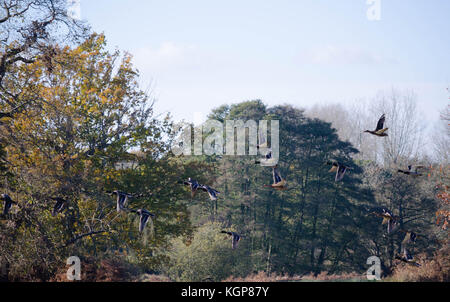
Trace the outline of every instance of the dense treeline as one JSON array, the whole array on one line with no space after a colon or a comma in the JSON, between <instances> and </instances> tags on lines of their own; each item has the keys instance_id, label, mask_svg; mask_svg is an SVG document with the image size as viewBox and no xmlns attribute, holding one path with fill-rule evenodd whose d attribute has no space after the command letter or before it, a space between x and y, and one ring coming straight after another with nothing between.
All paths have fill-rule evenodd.
<instances>
[{"instance_id":1,"label":"dense treeline","mask_svg":"<svg viewBox=\"0 0 450 302\"><path fill-rule=\"evenodd\" d=\"M280 172L287 181L287 190L277 191L263 186L272 183L272 169L254 163L261 156L175 156L170 149L178 133L170 116L159 118L153 112L153 99L138 87L139 74L132 64L132 55L106 51L105 36L90 33L87 25L68 17L62 0L1 1L0 64L0 190L15 201L10 211L0 216L0 255L2 280L64 280L67 258L76 255L83 261L82 280L132 280L145 273L162 274L176 281L219 281L232 277L243 277L263 271L267 274L318 275L327 272L334 274L354 272L361 274L367 270L367 257L379 256L386 276L399 264L394 257L400 253L404 232L388 234L380 218L371 214L373 208L385 207L399 216L399 228L416 232L420 236L411 253L423 255L424 260L436 258L448 242L448 174L446 157L430 159L413 152L417 146L398 146L409 142L396 137L410 132L395 131L383 145L383 161L359 139L349 139L350 132L343 134L343 129L356 129L354 121L339 125L323 117L315 118L301 109L288 105L269 107L259 100L221 106L211 111L208 118L218 120L280 120ZM134 212L116 211L115 199L108 193L115 190L141 195L130 200L127 207L134 210L145 208L156 214L141 234L138 229L139 217ZM180 182L190 177L220 190L219 199L212 201L202 192L193 197ZM423 177L413 178L396 172L396 168L406 166L412 162L433 167ZM339 183L329 171L328 160L336 160L352 168ZM243 236L238 249L232 249L230 240L221 230L236 231ZM52 213L57 196L68 202L61 213ZM448 262L439 263L442 271L448 273Z\"/></svg>"},{"instance_id":2,"label":"dense treeline","mask_svg":"<svg viewBox=\"0 0 450 302\"><path fill-rule=\"evenodd\" d=\"M395 265L395 256L401 252L401 243L405 235L402 231L387 235L385 224L381 226L381 220L371 213L373 208L386 207L400 217L400 230L413 230L422 235L414 247L414 253L427 252L431 253L440 246L437 229L434 224L437 205L435 194L436 179L431 176L412 179L390 168L369 160L353 160L358 152L350 143L340 140L335 130L327 122L306 117L303 111L288 105L267 107L260 101L251 101L229 106L223 106L213 111L209 117L220 120L276 119L280 121L280 160L279 165L281 173L288 182L288 191L274 191L262 186L271 182L271 169L254 164L256 157L246 156L228 156L204 158L206 162L214 167L214 173L207 177L215 180L214 185L224 196L213 202L206 201L191 206L194 223L202 226L200 232L206 232L205 228L217 229L217 225L237 231L245 236L239 252L235 251L234 267L227 269L228 257L224 255L221 266L234 276L243 276L263 270L268 273L287 274L291 275L311 273L317 275L324 271L333 274L353 271L363 273L367 268L366 259L373 255L380 257L386 275ZM342 182L335 182L334 174L328 172L329 168L325 163L333 158L352 167ZM177 245L175 254L177 259L199 256L204 259L205 250ZM209 271L193 263L184 263L186 269L195 270L195 281L211 277ZM192 280L192 276L176 274L172 278L183 280ZM217 256L217 249L210 249L210 257ZM204 238L195 237L198 242L206 243Z\"/></svg>"}]
</instances>

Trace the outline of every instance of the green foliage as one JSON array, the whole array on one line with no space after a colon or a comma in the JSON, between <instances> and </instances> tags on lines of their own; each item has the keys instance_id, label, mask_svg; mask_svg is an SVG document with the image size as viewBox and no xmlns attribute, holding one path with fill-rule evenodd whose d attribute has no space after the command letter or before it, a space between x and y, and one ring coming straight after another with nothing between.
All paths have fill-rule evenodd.
<instances>
[{"instance_id":1,"label":"green foliage","mask_svg":"<svg viewBox=\"0 0 450 302\"><path fill-rule=\"evenodd\" d=\"M174 240L172 248L168 255L171 259L170 263L164 270L167 275L173 280L187 282L214 281L222 281L231 275L238 276L245 276L252 272L252 263L248 253L249 251L249 243L244 237L239 244L239 248L233 250L231 247L231 238L227 235L219 232L222 230L220 223L205 223L195 231L193 239L187 242L182 238Z\"/></svg>"}]
</instances>

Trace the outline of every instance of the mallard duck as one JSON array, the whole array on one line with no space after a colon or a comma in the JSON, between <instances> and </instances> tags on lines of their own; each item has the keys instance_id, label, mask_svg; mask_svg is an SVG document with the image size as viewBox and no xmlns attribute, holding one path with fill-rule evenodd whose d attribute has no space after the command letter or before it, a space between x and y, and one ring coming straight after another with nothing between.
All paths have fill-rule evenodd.
<instances>
[{"instance_id":1,"label":"mallard duck","mask_svg":"<svg viewBox=\"0 0 450 302\"><path fill-rule=\"evenodd\" d=\"M335 178L335 182L342 180L347 170L351 169L351 168L347 166L336 161L328 161L327 163L332 166L329 171L330 172L336 172Z\"/></svg>"},{"instance_id":2,"label":"mallard duck","mask_svg":"<svg viewBox=\"0 0 450 302\"><path fill-rule=\"evenodd\" d=\"M286 182L281 176L281 175L278 170L278 166L276 164L273 168L272 166L273 182L273 184L271 185L265 185L265 187L270 187L278 190L282 190L286 188Z\"/></svg>"},{"instance_id":3,"label":"mallard duck","mask_svg":"<svg viewBox=\"0 0 450 302\"><path fill-rule=\"evenodd\" d=\"M134 194L124 192L117 190L116 190L112 192L109 191L105 192L112 196L115 195L117 196L117 212L119 212L124 209L126 208L124 207L130 198L135 198L148 197L153 196L153 193L149 192L143 193L132 193Z\"/></svg>"},{"instance_id":4,"label":"mallard duck","mask_svg":"<svg viewBox=\"0 0 450 302\"><path fill-rule=\"evenodd\" d=\"M389 234L395 230L398 227L399 223L399 217L393 214L389 209L385 208L381 208L381 212L371 212L374 214L378 216L383 218L382 223L382 225L387 224L387 233Z\"/></svg>"},{"instance_id":5,"label":"mallard duck","mask_svg":"<svg viewBox=\"0 0 450 302\"><path fill-rule=\"evenodd\" d=\"M212 201L218 200L217 199L217 194L220 194L220 192L206 185L200 185L199 188L200 189L208 193L209 196Z\"/></svg>"},{"instance_id":6,"label":"mallard duck","mask_svg":"<svg viewBox=\"0 0 450 302\"><path fill-rule=\"evenodd\" d=\"M65 199L58 197L51 197L49 198L57 202L56 203L53 209L52 214L53 218L55 216L63 210L65 205L67 201Z\"/></svg>"},{"instance_id":7,"label":"mallard duck","mask_svg":"<svg viewBox=\"0 0 450 302\"><path fill-rule=\"evenodd\" d=\"M407 247L403 247L403 254L401 255L397 255L395 258L400 260L404 262L410 264L408 265L420 266L420 264L415 261L412 256L406 248Z\"/></svg>"},{"instance_id":8,"label":"mallard duck","mask_svg":"<svg viewBox=\"0 0 450 302\"><path fill-rule=\"evenodd\" d=\"M12 200L8 194L1 194L0 197L1 200L4 201L4 206L3 215L7 215L9 211L13 204L18 204Z\"/></svg>"},{"instance_id":9,"label":"mallard duck","mask_svg":"<svg viewBox=\"0 0 450 302\"><path fill-rule=\"evenodd\" d=\"M153 218L156 216L156 215L144 209L140 209L135 212L139 215L140 215L140 221L139 228L139 232L142 233L150 217Z\"/></svg>"},{"instance_id":10,"label":"mallard duck","mask_svg":"<svg viewBox=\"0 0 450 302\"><path fill-rule=\"evenodd\" d=\"M386 224L388 220L392 219L393 215L394 216L392 212L388 209L384 207L380 208L378 208L373 210L372 213L373 214L379 217L383 217L383 219L382 224Z\"/></svg>"},{"instance_id":11,"label":"mallard duck","mask_svg":"<svg viewBox=\"0 0 450 302\"><path fill-rule=\"evenodd\" d=\"M242 237L238 234L234 232L226 231L221 231L221 233L224 233L230 236L232 236L232 249L236 249L238 246L238 244Z\"/></svg>"},{"instance_id":12,"label":"mallard duck","mask_svg":"<svg viewBox=\"0 0 450 302\"><path fill-rule=\"evenodd\" d=\"M388 129L389 128L383 128L383 127L385 120L385 114L383 114L380 118L377 124L377 126L375 130L374 131L368 130L363 131L374 135L382 137L385 136L389 136L387 135L389 134L385 133Z\"/></svg>"},{"instance_id":13,"label":"mallard duck","mask_svg":"<svg viewBox=\"0 0 450 302\"><path fill-rule=\"evenodd\" d=\"M182 183L189 186L191 191L191 197L193 198L195 195L197 190L200 186L200 185L196 180L192 179L189 177L187 181L183 181Z\"/></svg>"},{"instance_id":14,"label":"mallard duck","mask_svg":"<svg viewBox=\"0 0 450 302\"><path fill-rule=\"evenodd\" d=\"M114 191L109 193L111 196L116 195L117 197L117 202L116 206L117 212L121 212L120 211L125 209L125 206L128 201L128 199L133 197L133 195L117 190Z\"/></svg>"},{"instance_id":15,"label":"mallard duck","mask_svg":"<svg viewBox=\"0 0 450 302\"><path fill-rule=\"evenodd\" d=\"M419 171L417 170L424 168L424 166L416 166L415 165L414 170L412 165L408 165L408 170L404 170L400 169L397 170L398 173L402 173L407 175L416 176L421 176L424 174L419 173Z\"/></svg>"},{"instance_id":16,"label":"mallard duck","mask_svg":"<svg viewBox=\"0 0 450 302\"><path fill-rule=\"evenodd\" d=\"M259 145L258 143L256 147L257 147L258 153L264 152L264 157L261 159L255 161L255 164L261 164L262 161L266 166L270 166L274 162L272 154L272 149L268 148L268 144L266 136L260 131L259 132Z\"/></svg>"}]
</instances>

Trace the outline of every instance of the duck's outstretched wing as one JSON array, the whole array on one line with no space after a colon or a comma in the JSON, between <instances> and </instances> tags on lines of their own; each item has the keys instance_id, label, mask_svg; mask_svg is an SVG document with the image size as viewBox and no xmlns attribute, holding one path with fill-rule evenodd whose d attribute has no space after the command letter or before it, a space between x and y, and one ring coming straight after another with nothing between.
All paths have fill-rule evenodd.
<instances>
[{"instance_id":1,"label":"duck's outstretched wing","mask_svg":"<svg viewBox=\"0 0 450 302\"><path fill-rule=\"evenodd\" d=\"M282 182L283 179L282 178L280 174L277 166L274 166L273 169L273 184L277 184L281 182Z\"/></svg>"},{"instance_id":2,"label":"duck's outstretched wing","mask_svg":"<svg viewBox=\"0 0 450 302\"><path fill-rule=\"evenodd\" d=\"M426 167L422 165L418 165L414 167L414 172L419 173L419 171L425 168Z\"/></svg>"},{"instance_id":3,"label":"duck's outstretched wing","mask_svg":"<svg viewBox=\"0 0 450 302\"><path fill-rule=\"evenodd\" d=\"M378 121L377 126L375 130L375 132L380 132L378 131L383 130L383 128L385 120L385 114L383 114Z\"/></svg>"},{"instance_id":4,"label":"duck's outstretched wing","mask_svg":"<svg viewBox=\"0 0 450 302\"><path fill-rule=\"evenodd\" d=\"M7 215L9 211L12 206L12 203L7 201L5 201L4 206L3 215Z\"/></svg>"},{"instance_id":5,"label":"duck's outstretched wing","mask_svg":"<svg viewBox=\"0 0 450 302\"><path fill-rule=\"evenodd\" d=\"M53 208L52 214L53 218L55 216L63 210L66 202L66 200L62 198L58 197L55 198L51 197L51 199L56 201L56 203Z\"/></svg>"},{"instance_id":6,"label":"duck's outstretched wing","mask_svg":"<svg viewBox=\"0 0 450 302\"><path fill-rule=\"evenodd\" d=\"M406 247L403 247L403 258L408 261L411 260L413 260L413 258L409 251L408 251Z\"/></svg>"},{"instance_id":7,"label":"duck's outstretched wing","mask_svg":"<svg viewBox=\"0 0 450 302\"><path fill-rule=\"evenodd\" d=\"M241 236L236 233L233 232L232 235L233 236L232 241L232 249L236 249L238 246L239 242L241 238Z\"/></svg>"},{"instance_id":8,"label":"duck's outstretched wing","mask_svg":"<svg viewBox=\"0 0 450 302\"><path fill-rule=\"evenodd\" d=\"M397 171L398 173L402 173L408 175L412 173L408 170L406 170L398 169Z\"/></svg>"},{"instance_id":9,"label":"duck's outstretched wing","mask_svg":"<svg viewBox=\"0 0 450 302\"><path fill-rule=\"evenodd\" d=\"M120 211L125 209L125 206L127 202L129 197L131 197L132 196L128 194L123 192L117 191L117 201L116 208L117 212L121 212Z\"/></svg>"},{"instance_id":10,"label":"duck's outstretched wing","mask_svg":"<svg viewBox=\"0 0 450 302\"><path fill-rule=\"evenodd\" d=\"M258 132L258 140L257 149L262 148L267 148L268 146L268 144L266 134L263 133L262 129L259 129Z\"/></svg>"},{"instance_id":11,"label":"duck's outstretched wing","mask_svg":"<svg viewBox=\"0 0 450 302\"><path fill-rule=\"evenodd\" d=\"M211 200L217 200L217 194L221 193L220 192L206 185L202 185L198 188L208 193L209 196Z\"/></svg>"},{"instance_id":12,"label":"duck's outstretched wing","mask_svg":"<svg viewBox=\"0 0 450 302\"><path fill-rule=\"evenodd\" d=\"M139 233L140 232L142 233L147 223L148 223L149 219L155 217L155 214L153 214L148 211L144 209L141 209L136 212L140 215Z\"/></svg>"},{"instance_id":13,"label":"duck's outstretched wing","mask_svg":"<svg viewBox=\"0 0 450 302\"><path fill-rule=\"evenodd\" d=\"M387 233L389 234L393 232L398 229L399 225L398 221L398 217L394 217L394 218L388 220L387 225Z\"/></svg>"},{"instance_id":14,"label":"duck's outstretched wing","mask_svg":"<svg viewBox=\"0 0 450 302\"><path fill-rule=\"evenodd\" d=\"M336 174L335 179L336 182L342 180L346 172L347 168L347 167L343 165L339 165L336 170Z\"/></svg>"},{"instance_id":15,"label":"duck's outstretched wing","mask_svg":"<svg viewBox=\"0 0 450 302\"><path fill-rule=\"evenodd\" d=\"M13 201L8 194L1 194L0 196L0 200L3 200L4 202L4 204L3 215L7 215L9 211L13 204L17 203Z\"/></svg>"},{"instance_id":16,"label":"duck's outstretched wing","mask_svg":"<svg viewBox=\"0 0 450 302\"><path fill-rule=\"evenodd\" d=\"M416 242L417 238L417 234L416 233L411 231L410 234L410 241L412 242Z\"/></svg>"},{"instance_id":17,"label":"duck's outstretched wing","mask_svg":"<svg viewBox=\"0 0 450 302\"><path fill-rule=\"evenodd\" d=\"M417 236L417 234L415 232L411 231L406 231L405 237L404 238L402 242L402 244L407 244L411 242L416 242Z\"/></svg>"}]
</instances>

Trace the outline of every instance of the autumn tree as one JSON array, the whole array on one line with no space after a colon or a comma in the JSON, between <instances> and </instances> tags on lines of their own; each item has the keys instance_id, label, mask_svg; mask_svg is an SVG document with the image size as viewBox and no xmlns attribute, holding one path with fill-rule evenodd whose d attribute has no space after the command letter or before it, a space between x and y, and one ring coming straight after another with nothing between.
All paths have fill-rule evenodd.
<instances>
[{"instance_id":1,"label":"autumn tree","mask_svg":"<svg viewBox=\"0 0 450 302\"><path fill-rule=\"evenodd\" d=\"M55 47L56 43L76 43L87 37L89 27L83 22L71 17L68 13L68 1L62 0L1 0L0 5L0 118L11 117L17 112L24 109L29 104L38 101L37 94L30 90L27 84L28 79L18 78L17 70L19 66L33 63L37 60L41 60L46 66L46 71L51 72L59 60L55 60L56 51Z\"/></svg>"},{"instance_id":2,"label":"autumn tree","mask_svg":"<svg viewBox=\"0 0 450 302\"><path fill-rule=\"evenodd\" d=\"M152 98L137 86L138 73L131 64L131 55L116 52L110 53L105 50L106 41L103 35L94 35L75 48L57 46L58 53L55 57L61 64L56 65L51 73L47 72L45 62L38 60L33 63L18 65L17 78L26 78L36 94L43 102L38 106L29 106L26 111L16 112L14 120L5 126L0 138L8 142L7 167L16 173L6 189L17 203L7 217L2 217L0 251L9 261L11 278L25 278L47 280L65 263L65 259L71 255L85 256L94 255L100 259L117 253L129 261L140 265L141 269L154 270L168 258L159 251L167 246L170 238L191 233L191 228L186 206L181 200L185 192L181 186L172 186L178 181L184 166L171 157L166 139L172 136L172 126L169 117L158 119L153 116ZM151 222L142 234L138 231L139 216L132 212L116 212L115 199L106 193L117 189L142 196L130 199L128 207L135 210L144 208L156 214L156 220ZM62 197L68 202L63 212L53 217L51 212L55 203L50 197ZM24 271L30 272L25 276L20 274Z\"/></svg>"}]
</instances>

